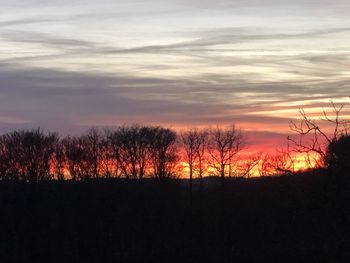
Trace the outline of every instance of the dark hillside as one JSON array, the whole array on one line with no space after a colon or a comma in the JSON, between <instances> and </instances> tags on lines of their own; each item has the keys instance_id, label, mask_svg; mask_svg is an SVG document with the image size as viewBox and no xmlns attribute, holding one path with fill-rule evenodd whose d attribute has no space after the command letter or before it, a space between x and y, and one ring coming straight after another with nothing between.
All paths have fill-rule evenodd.
<instances>
[{"instance_id":1,"label":"dark hillside","mask_svg":"<svg viewBox=\"0 0 350 263\"><path fill-rule=\"evenodd\" d=\"M350 196L347 182L337 183L322 175L304 175L295 177L263 178L249 180L237 179L227 180L223 186L216 178L208 178L201 192L195 184L192 201L186 182L182 180L160 183L155 180L134 181L128 180L108 180L81 182L50 182L34 183L0 182L1 231L0 262L120 262L134 260L140 262L199 262L203 261L220 262L298 262L302 261L315 262L350 262Z\"/></svg>"}]
</instances>

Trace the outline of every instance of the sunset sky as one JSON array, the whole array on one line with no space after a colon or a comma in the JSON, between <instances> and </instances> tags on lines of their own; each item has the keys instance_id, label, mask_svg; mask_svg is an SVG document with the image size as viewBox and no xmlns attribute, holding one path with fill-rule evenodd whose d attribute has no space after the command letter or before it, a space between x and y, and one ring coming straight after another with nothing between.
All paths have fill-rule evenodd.
<instances>
[{"instance_id":1,"label":"sunset sky","mask_svg":"<svg viewBox=\"0 0 350 263\"><path fill-rule=\"evenodd\" d=\"M310 113L319 111L320 106L327 105L330 99L347 103L350 90L350 0L215 0L99 0L70 1L66 0L0 0L0 132L27 127L40 127L64 133L78 133L92 126L110 126L128 123L162 125L173 128L234 123L249 132L251 140L260 145L269 144L273 139L280 140L289 131L288 124L291 118L296 116L299 107L306 107Z\"/></svg>"}]
</instances>

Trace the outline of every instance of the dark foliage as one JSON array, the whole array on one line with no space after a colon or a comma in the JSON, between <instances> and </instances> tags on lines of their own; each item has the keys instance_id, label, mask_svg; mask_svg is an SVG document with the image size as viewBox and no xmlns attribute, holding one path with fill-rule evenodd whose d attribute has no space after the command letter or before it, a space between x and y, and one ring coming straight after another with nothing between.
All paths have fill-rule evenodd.
<instances>
[{"instance_id":1,"label":"dark foliage","mask_svg":"<svg viewBox=\"0 0 350 263\"><path fill-rule=\"evenodd\" d=\"M218 177L206 178L200 191L198 180L194 182L194 188L191 201L187 186L188 182L181 180L174 180L163 183L153 179L139 181L120 179L79 182L69 181L58 181L35 183L7 182L3 180L0 184L0 206L2 210L0 220L0 262L200 262L204 261L221 262L350 262L350 205L349 184L337 185L329 182L329 177L321 174L317 175L252 179L230 179L223 187Z\"/></svg>"},{"instance_id":2,"label":"dark foliage","mask_svg":"<svg viewBox=\"0 0 350 263\"><path fill-rule=\"evenodd\" d=\"M350 136L346 135L344 135L339 138L335 140L334 140L328 145L325 159L326 158L325 162L331 171L332 173L341 174L343 175L344 173L349 171L350 169Z\"/></svg>"}]
</instances>

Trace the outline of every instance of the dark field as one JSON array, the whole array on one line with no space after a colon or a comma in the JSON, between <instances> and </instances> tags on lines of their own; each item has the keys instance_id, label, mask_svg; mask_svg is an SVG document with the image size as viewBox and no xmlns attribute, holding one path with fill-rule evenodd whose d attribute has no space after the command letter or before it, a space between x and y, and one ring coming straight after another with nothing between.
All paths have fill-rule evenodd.
<instances>
[{"instance_id":1,"label":"dark field","mask_svg":"<svg viewBox=\"0 0 350 263\"><path fill-rule=\"evenodd\" d=\"M349 184L347 180L337 181L323 175L302 175L293 177L265 178L251 180L235 179L227 180L223 186L216 178L206 179L202 192L195 186L191 197L186 181L177 180L161 183L154 180L137 181L115 180L108 181L25 183L15 182L0 182L1 231L0 262L122 262L131 261L146 262L295 262L350 262L350 202Z\"/></svg>"}]
</instances>

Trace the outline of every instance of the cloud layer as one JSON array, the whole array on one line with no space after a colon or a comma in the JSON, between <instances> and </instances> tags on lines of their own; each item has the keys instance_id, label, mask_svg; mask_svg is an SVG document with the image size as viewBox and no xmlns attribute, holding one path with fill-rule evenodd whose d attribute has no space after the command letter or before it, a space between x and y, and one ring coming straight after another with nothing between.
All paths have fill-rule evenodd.
<instances>
[{"instance_id":1,"label":"cloud layer","mask_svg":"<svg viewBox=\"0 0 350 263\"><path fill-rule=\"evenodd\" d=\"M259 132L263 138L287 132L289 119L296 115L299 107L316 108L327 104L331 98L344 103L350 92L350 50L348 46L350 38L350 5L348 1L278 1L274 0L234 1L173 1L113 1L109 0L76 2L66 1L5 1L0 12L0 132L15 128L39 126L67 133L77 133L89 126L105 126L137 122L178 127L199 125L235 123L248 130Z\"/></svg>"}]
</instances>

